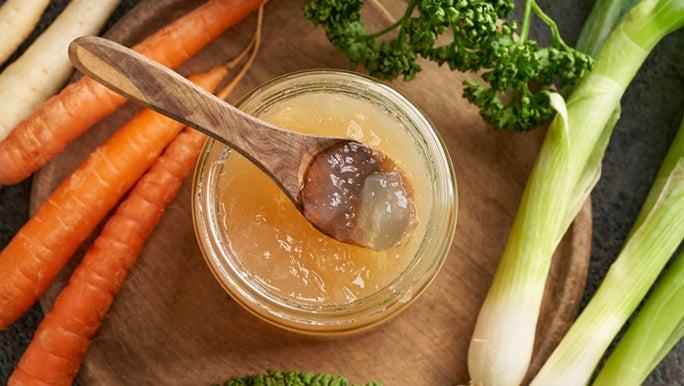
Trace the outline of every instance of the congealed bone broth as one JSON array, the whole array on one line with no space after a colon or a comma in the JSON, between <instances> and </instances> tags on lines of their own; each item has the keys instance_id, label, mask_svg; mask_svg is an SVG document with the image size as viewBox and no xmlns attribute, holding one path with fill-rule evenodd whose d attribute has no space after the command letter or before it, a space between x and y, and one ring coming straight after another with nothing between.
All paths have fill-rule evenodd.
<instances>
[{"instance_id":1,"label":"congealed bone broth","mask_svg":"<svg viewBox=\"0 0 684 386\"><path fill-rule=\"evenodd\" d=\"M425 161L399 121L392 117L379 107L367 101L336 93L317 92L297 95L276 103L260 115L262 119L298 132L349 138L379 149L393 161L406 179L411 182L415 211L411 231L398 244L386 249L377 251L337 241L314 228L270 178L249 161L235 152L231 152L225 163L220 180L220 217L230 253L243 272L269 290L292 301L329 305L346 304L373 294L389 284L402 273L411 261L424 235L431 204L430 184L425 168ZM368 188L383 193L381 181L377 181L377 186Z\"/></svg>"},{"instance_id":2,"label":"congealed bone broth","mask_svg":"<svg viewBox=\"0 0 684 386\"><path fill-rule=\"evenodd\" d=\"M300 197L305 217L320 230L338 240L378 250L388 248L397 244L409 234L415 222L415 214L410 184L393 162L382 153L356 141L343 141L325 149L316 155L307 168Z\"/></svg>"}]
</instances>

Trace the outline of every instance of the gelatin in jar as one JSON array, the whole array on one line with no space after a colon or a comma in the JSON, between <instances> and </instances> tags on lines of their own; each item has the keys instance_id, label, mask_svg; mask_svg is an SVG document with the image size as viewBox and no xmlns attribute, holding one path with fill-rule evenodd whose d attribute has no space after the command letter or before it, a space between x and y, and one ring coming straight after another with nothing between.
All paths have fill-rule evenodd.
<instances>
[{"instance_id":1,"label":"gelatin in jar","mask_svg":"<svg viewBox=\"0 0 684 386\"><path fill-rule=\"evenodd\" d=\"M259 283L264 288L291 301L324 305L347 304L371 295L390 284L407 268L416 252L425 232L426 222L423 217L430 209L430 185L425 170L425 161L400 122L374 104L345 95L319 92L294 96L275 104L259 117L265 120L299 132L350 138L380 149L390 157L414 185L415 225L410 235L398 245L377 251L340 242L323 234L312 226L271 179L249 161L235 152L231 152L225 162L221 177L220 204L223 231L230 253L245 275ZM379 181L368 188L380 193L381 185L389 181ZM373 221L372 215L363 221Z\"/></svg>"}]
</instances>

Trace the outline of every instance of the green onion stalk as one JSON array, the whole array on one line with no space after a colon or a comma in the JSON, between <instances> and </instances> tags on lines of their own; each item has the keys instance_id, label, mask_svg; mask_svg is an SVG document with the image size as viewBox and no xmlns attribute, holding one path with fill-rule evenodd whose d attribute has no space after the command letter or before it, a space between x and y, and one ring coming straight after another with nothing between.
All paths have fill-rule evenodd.
<instances>
[{"instance_id":1,"label":"green onion stalk","mask_svg":"<svg viewBox=\"0 0 684 386\"><path fill-rule=\"evenodd\" d=\"M635 318L599 373L593 385L598 386L639 386L649 374L664 357L684 336L684 253L681 253L668 269L664 277L660 280L644 305Z\"/></svg>"},{"instance_id":2,"label":"green onion stalk","mask_svg":"<svg viewBox=\"0 0 684 386\"><path fill-rule=\"evenodd\" d=\"M603 44L616 25L621 22L624 17L639 0L597 0L594 5L590 14L585 22L576 44L576 49L588 54L592 57L596 57Z\"/></svg>"},{"instance_id":3,"label":"green onion stalk","mask_svg":"<svg viewBox=\"0 0 684 386\"><path fill-rule=\"evenodd\" d=\"M608 38L595 59L593 70L582 78L565 105L558 94L550 94L552 107L558 112L550 125L543 144L526 186L520 206L491 286L478 317L469 350L468 367L473 385L492 386L515 386L521 383L526 374L531 358L540 307L553 252L599 178L602 158L619 111L620 100L626 88L652 49L663 37L684 25L684 0L641 0L628 14Z\"/></svg>"},{"instance_id":4,"label":"green onion stalk","mask_svg":"<svg viewBox=\"0 0 684 386\"><path fill-rule=\"evenodd\" d=\"M596 293L532 382L531 386L548 385L583 385L587 383L611 342L640 303L684 238L684 120L659 172L642 209L622 250ZM681 323L684 307L658 315L658 310L649 311L647 325L639 329L653 329L650 334L654 337L665 333L665 337L644 342L653 351L660 351L663 347L657 344L670 336L666 328L658 332L656 325L649 325L653 319L664 318L657 323ZM640 352L638 362L650 369L655 365L654 358L648 359ZM620 353L609 366L615 369L630 363L620 363ZM605 375L603 384L627 385L627 383L610 383L611 375ZM684 295L673 302L684 305ZM658 296L665 297L673 295L669 293ZM671 316L678 320L672 322Z\"/></svg>"}]
</instances>

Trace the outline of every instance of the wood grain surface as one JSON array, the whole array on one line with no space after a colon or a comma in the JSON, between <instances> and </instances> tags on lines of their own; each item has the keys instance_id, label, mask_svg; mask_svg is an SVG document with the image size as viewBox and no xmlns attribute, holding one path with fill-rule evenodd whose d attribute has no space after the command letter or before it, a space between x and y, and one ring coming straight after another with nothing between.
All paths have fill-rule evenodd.
<instances>
[{"instance_id":1,"label":"wood grain surface","mask_svg":"<svg viewBox=\"0 0 684 386\"><path fill-rule=\"evenodd\" d=\"M463 75L428 63L414 82L392 84L424 110L443 134L455 165L459 190L459 216L455 240L444 267L426 293L397 318L363 335L324 340L307 337L277 329L254 317L230 299L213 278L199 253L190 218L190 180L170 208L148 243L87 354L78 379L85 385L199 385L220 382L231 376L277 369L294 369L343 374L355 382L378 380L389 386L454 385L467 383L467 348L476 317L494 273L528 175L544 134L541 129L528 134L495 133L486 127L474 109L461 98ZM271 0L266 13L263 49L248 77L233 95L233 100L264 81L292 71L322 67L347 68L344 60L327 42L321 31L312 29L302 17L303 0ZM531 372L535 372L565 332L577 311L587 273L591 236L591 209L587 202L562 243L554 259L543 306ZM127 104L75 142L33 179L32 210L41 204L57 184L99 144L138 110ZM199 3L193 0L145 0L107 33L108 38L130 45ZM255 21L253 17L230 30L179 70L184 74L205 70L239 52L251 37ZM69 266L40 302L47 309L68 276ZM387 22L382 14L367 6L368 28L378 28ZM397 18L401 13L401 4L387 8Z\"/></svg>"}]
</instances>

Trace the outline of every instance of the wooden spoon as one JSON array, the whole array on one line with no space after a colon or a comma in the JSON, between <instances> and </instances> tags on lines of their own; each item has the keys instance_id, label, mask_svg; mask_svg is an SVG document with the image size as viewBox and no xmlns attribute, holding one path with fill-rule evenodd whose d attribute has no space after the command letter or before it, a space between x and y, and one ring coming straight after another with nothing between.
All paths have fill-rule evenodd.
<instances>
[{"instance_id":1,"label":"wooden spoon","mask_svg":"<svg viewBox=\"0 0 684 386\"><path fill-rule=\"evenodd\" d=\"M80 37L69 45L69 56L75 67L91 77L130 99L200 131L228 145L248 158L274 179L308 220L321 231L341 241L376 249L384 249L399 243L412 227L414 220L414 204L405 180L392 161L383 154L360 143L346 139L300 134L273 125L247 114L196 86L178 74L132 50L106 39L95 37Z\"/></svg>"}]
</instances>

